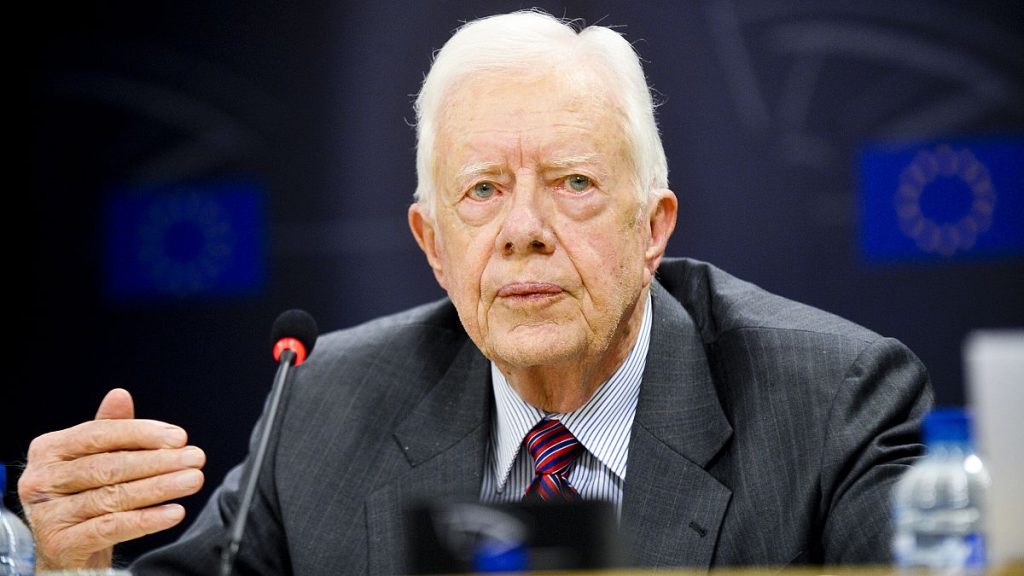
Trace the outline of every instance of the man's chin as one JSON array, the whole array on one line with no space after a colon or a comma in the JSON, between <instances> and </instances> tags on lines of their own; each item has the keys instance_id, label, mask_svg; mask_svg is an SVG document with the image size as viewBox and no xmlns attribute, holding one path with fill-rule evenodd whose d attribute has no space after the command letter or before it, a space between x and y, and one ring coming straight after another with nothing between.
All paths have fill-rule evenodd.
<instances>
[{"instance_id":1,"label":"man's chin","mask_svg":"<svg viewBox=\"0 0 1024 576\"><path fill-rule=\"evenodd\" d=\"M532 335L520 334L514 337L507 337L496 342L497 346L491 347L492 359L500 366L506 366L517 369L524 369L534 367L551 366L579 360L585 347L581 339L561 333Z\"/></svg>"}]
</instances>

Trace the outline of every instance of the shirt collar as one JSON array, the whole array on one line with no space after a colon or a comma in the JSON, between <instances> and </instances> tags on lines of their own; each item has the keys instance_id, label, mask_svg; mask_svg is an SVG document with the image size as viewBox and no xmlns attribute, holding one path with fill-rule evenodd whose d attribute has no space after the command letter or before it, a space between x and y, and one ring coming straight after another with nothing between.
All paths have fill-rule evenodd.
<instances>
[{"instance_id":1,"label":"shirt collar","mask_svg":"<svg viewBox=\"0 0 1024 576\"><path fill-rule=\"evenodd\" d=\"M547 413L525 402L511 387L497 366L492 361L491 371L496 410L496 417L492 426L492 439L491 444L493 472L499 494L503 491L525 435L544 418L559 419L586 449L621 480L625 479L628 443L650 342L651 322L651 297L649 292L645 303L642 324L635 344L627 357L612 376L601 385L590 399L576 411L561 414Z\"/></svg>"}]
</instances>

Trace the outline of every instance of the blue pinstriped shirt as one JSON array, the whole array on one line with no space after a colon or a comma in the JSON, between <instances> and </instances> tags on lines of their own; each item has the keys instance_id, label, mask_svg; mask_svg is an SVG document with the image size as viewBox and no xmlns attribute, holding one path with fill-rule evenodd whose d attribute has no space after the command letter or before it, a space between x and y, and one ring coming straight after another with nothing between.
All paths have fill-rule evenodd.
<instances>
[{"instance_id":1,"label":"blue pinstriped shirt","mask_svg":"<svg viewBox=\"0 0 1024 576\"><path fill-rule=\"evenodd\" d=\"M651 319L651 297L647 296L642 323L635 345L623 363L609 379L601 385L587 403L574 412L559 414L547 413L528 404L515 392L495 365L491 364L492 384L496 408L484 471L481 495L482 502L512 502L521 500L534 475L534 466L528 451L519 449L525 434L544 418L559 419L579 441L585 449L577 458L569 476L569 481L584 499L611 501L617 510L621 511L622 489L626 473L629 440L650 341Z\"/></svg>"}]
</instances>

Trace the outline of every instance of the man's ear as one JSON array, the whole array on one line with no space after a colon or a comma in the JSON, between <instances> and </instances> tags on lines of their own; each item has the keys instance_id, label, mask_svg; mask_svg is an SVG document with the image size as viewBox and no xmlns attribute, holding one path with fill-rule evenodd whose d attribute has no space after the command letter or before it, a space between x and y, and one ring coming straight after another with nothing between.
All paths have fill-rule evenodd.
<instances>
[{"instance_id":1,"label":"man's ear","mask_svg":"<svg viewBox=\"0 0 1024 576\"><path fill-rule=\"evenodd\" d=\"M441 258L437 246L438 238L436 233L435 224L426 206L419 202L415 202L408 208L408 222L413 235L425 255L437 281L443 289L447 290L445 276Z\"/></svg>"},{"instance_id":2,"label":"man's ear","mask_svg":"<svg viewBox=\"0 0 1024 576\"><path fill-rule=\"evenodd\" d=\"M649 284L665 253L668 241L674 230L677 220L678 202L674 193L668 189L658 189L651 191L648 206L648 221L650 236L649 244L645 252L645 282Z\"/></svg>"}]
</instances>

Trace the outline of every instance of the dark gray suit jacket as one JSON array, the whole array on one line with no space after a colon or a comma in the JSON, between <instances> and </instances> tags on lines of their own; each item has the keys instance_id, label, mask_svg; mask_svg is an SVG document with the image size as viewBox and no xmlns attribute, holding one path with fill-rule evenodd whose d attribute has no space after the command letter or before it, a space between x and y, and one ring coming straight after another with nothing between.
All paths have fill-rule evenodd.
<instances>
[{"instance_id":1,"label":"dark gray suit jacket","mask_svg":"<svg viewBox=\"0 0 1024 576\"><path fill-rule=\"evenodd\" d=\"M666 260L653 287L653 324L650 350L631 437L621 523L631 564L646 566L689 566L815 564L888 561L889 551L888 501L892 484L919 453L918 422L932 402L925 368L906 347L837 317L770 294L704 263L685 260ZM451 303L443 301L320 338L314 356L298 370L259 489L238 564L240 574L399 574L403 569L402 503L410 499L478 497L492 409L488 362L468 338ZM235 468L179 542L141 558L132 569L138 573L216 573L219 543L238 506L241 471Z\"/></svg>"}]
</instances>

